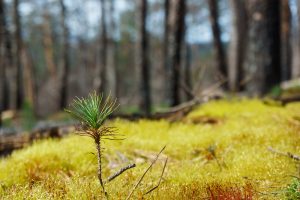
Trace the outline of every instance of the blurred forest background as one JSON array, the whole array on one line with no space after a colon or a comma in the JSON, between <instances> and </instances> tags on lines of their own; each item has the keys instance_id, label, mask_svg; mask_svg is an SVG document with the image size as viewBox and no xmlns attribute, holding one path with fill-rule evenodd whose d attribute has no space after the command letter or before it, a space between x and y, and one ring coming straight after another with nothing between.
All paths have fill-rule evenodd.
<instances>
[{"instance_id":1,"label":"blurred forest background","mask_svg":"<svg viewBox=\"0 0 300 200\"><path fill-rule=\"evenodd\" d=\"M275 93L283 81L300 78L300 13L300 1L292 0L83 0L0 0L0 103L2 116L0 124L9 125L4 115L8 110L22 111L24 119L42 119L64 109L75 96L82 97L94 90L117 97L121 106L119 111L129 113L138 112L149 115L157 109L174 106L205 94L206 90L215 85L221 85L222 94L240 94L252 96L261 96L271 92Z\"/></svg>"}]
</instances>

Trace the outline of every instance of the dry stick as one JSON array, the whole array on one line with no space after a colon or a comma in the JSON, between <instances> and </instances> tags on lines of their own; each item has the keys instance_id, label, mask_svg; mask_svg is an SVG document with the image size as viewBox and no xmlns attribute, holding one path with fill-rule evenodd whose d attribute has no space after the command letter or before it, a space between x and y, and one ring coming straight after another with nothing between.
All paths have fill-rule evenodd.
<instances>
[{"instance_id":1,"label":"dry stick","mask_svg":"<svg viewBox=\"0 0 300 200\"><path fill-rule=\"evenodd\" d=\"M168 158L166 158L163 168L159 181L157 185L144 194L145 195L149 194L150 193L159 187L161 183L165 170L167 164Z\"/></svg>"},{"instance_id":2,"label":"dry stick","mask_svg":"<svg viewBox=\"0 0 300 200\"><path fill-rule=\"evenodd\" d=\"M300 161L300 156L292 154L293 153L287 152L282 152L272 148L273 147L268 147L268 150L279 155L281 155L289 157L297 161Z\"/></svg>"},{"instance_id":3,"label":"dry stick","mask_svg":"<svg viewBox=\"0 0 300 200\"><path fill-rule=\"evenodd\" d=\"M150 170L157 160L159 156L164 150L166 147L167 146L164 146L157 155L155 159L152 161L150 165L143 174L133 188L127 197L126 200L130 199L130 198L135 190L141 182L149 170Z\"/></svg>"},{"instance_id":4,"label":"dry stick","mask_svg":"<svg viewBox=\"0 0 300 200\"><path fill-rule=\"evenodd\" d=\"M117 177L119 176L126 171L137 166L136 165L135 163L133 164L131 164L127 166L122 168L117 172L109 177L108 178L105 182L105 184L113 180Z\"/></svg>"}]
</instances>

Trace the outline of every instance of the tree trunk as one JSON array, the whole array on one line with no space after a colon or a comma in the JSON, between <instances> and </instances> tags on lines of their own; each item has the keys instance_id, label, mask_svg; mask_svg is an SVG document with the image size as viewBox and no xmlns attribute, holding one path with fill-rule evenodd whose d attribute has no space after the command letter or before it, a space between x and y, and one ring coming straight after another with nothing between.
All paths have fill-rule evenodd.
<instances>
[{"instance_id":1,"label":"tree trunk","mask_svg":"<svg viewBox=\"0 0 300 200\"><path fill-rule=\"evenodd\" d=\"M290 79L291 77L291 52L292 54L291 47L291 12L289 4L289 0L281 0L281 50L281 81L285 81Z\"/></svg>"},{"instance_id":2,"label":"tree trunk","mask_svg":"<svg viewBox=\"0 0 300 200\"><path fill-rule=\"evenodd\" d=\"M69 53L70 49L69 38L69 31L66 22L66 7L64 3L64 0L60 0L61 12L61 20L63 32L63 46L62 50L63 60L63 66L60 92L60 109L64 109L67 105L68 93L68 80L70 64L69 63Z\"/></svg>"},{"instance_id":3,"label":"tree trunk","mask_svg":"<svg viewBox=\"0 0 300 200\"><path fill-rule=\"evenodd\" d=\"M101 2L101 37L100 41L101 41L100 47L101 45L100 56L101 62L100 75L99 73L100 80L99 93L106 93L107 88L107 77L106 79L107 71L107 40L106 21L106 17L105 0L100 0Z\"/></svg>"},{"instance_id":4,"label":"tree trunk","mask_svg":"<svg viewBox=\"0 0 300 200\"><path fill-rule=\"evenodd\" d=\"M184 83L186 87L186 92L185 90L186 97L188 101L193 99L193 94L192 96L193 90L192 83L191 66L191 58L192 60L191 53L191 47L187 42L185 45L185 55L184 72Z\"/></svg>"},{"instance_id":5,"label":"tree trunk","mask_svg":"<svg viewBox=\"0 0 300 200\"><path fill-rule=\"evenodd\" d=\"M56 77L56 69L53 56L53 43L51 31L50 22L50 16L47 10L45 12L43 15L44 22L42 26L43 32L43 42L45 57L46 64L48 69L49 74L50 72L51 77Z\"/></svg>"},{"instance_id":6,"label":"tree trunk","mask_svg":"<svg viewBox=\"0 0 300 200\"><path fill-rule=\"evenodd\" d=\"M297 32L298 36L297 38L298 42L297 47L299 48L296 48L296 53L298 49L298 55L300 52L300 35L299 37L300 33L300 0L298 0L297 3L297 7L298 23L298 28ZM293 68L292 73L292 78L296 78L300 77L300 61L299 56L295 56L296 58L298 57L298 59L296 59L296 64Z\"/></svg>"},{"instance_id":7,"label":"tree trunk","mask_svg":"<svg viewBox=\"0 0 300 200\"><path fill-rule=\"evenodd\" d=\"M16 42L15 49L15 60L17 71L17 76L16 80L17 84L16 93L16 107L17 109L21 109L24 100L23 87L23 69L21 59L22 50L22 46L23 40L22 42L21 26L19 8L19 0L14 0L14 5L13 3L14 10L14 14L15 34L15 44Z\"/></svg>"},{"instance_id":8,"label":"tree trunk","mask_svg":"<svg viewBox=\"0 0 300 200\"><path fill-rule=\"evenodd\" d=\"M213 35L213 40L215 55L216 56L217 68L222 78L223 79L227 79L227 69L225 53L223 47L221 37L221 31L219 23L219 8L217 0L208 0L208 3L210 14L211 27ZM228 83L226 83L225 82L224 87L227 88Z\"/></svg>"},{"instance_id":9,"label":"tree trunk","mask_svg":"<svg viewBox=\"0 0 300 200\"><path fill-rule=\"evenodd\" d=\"M35 75L33 67L33 64L31 56L28 51L24 50L27 49L25 45L24 47L25 47L23 51L22 52L22 59L24 66L24 93L26 97L26 101L28 101L32 107L35 112L36 104L36 97L35 81Z\"/></svg>"},{"instance_id":10,"label":"tree trunk","mask_svg":"<svg viewBox=\"0 0 300 200\"><path fill-rule=\"evenodd\" d=\"M169 42L170 22L169 18L170 14L170 0L165 0L164 3L164 9L165 13L164 20L164 27L163 46L163 64L165 83L165 92L166 98L168 101L170 94L170 71L169 58L170 60L169 53Z\"/></svg>"},{"instance_id":11,"label":"tree trunk","mask_svg":"<svg viewBox=\"0 0 300 200\"><path fill-rule=\"evenodd\" d=\"M138 3L138 12L140 13L139 20L138 35L138 39L137 43L138 47L137 57L138 65L141 71L141 91L140 89L141 95L141 101L140 105L142 110L146 115L150 115L151 109L151 99L150 78L150 71L148 53L148 34L146 29L147 25L146 23L147 17L147 9L148 5L147 0L140 0Z\"/></svg>"},{"instance_id":12,"label":"tree trunk","mask_svg":"<svg viewBox=\"0 0 300 200\"><path fill-rule=\"evenodd\" d=\"M234 92L239 91L243 89L241 84L244 77L243 72L243 68L245 57L247 41L248 19L245 2L245 0L230 0L230 4L232 11L233 15L232 20L232 29L229 54L230 53L229 59L228 78L229 89Z\"/></svg>"},{"instance_id":13,"label":"tree trunk","mask_svg":"<svg viewBox=\"0 0 300 200\"><path fill-rule=\"evenodd\" d=\"M108 46L108 61L107 67L108 65L107 72L107 82L109 91L113 97L117 97L118 91L117 81L118 75L117 68L117 44L115 34L117 30L116 24L114 16L115 12L115 0L110 0L109 2L110 4L109 11L109 30L110 34Z\"/></svg>"},{"instance_id":14,"label":"tree trunk","mask_svg":"<svg viewBox=\"0 0 300 200\"><path fill-rule=\"evenodd\" d=\"M172 0L171 3L171 10L170 17L172 29L172 35L170 41L171 46L170 49L170 53L171 61L170 59L171 73L171 105L174 106L178 105L180 102L180 80L181 82L180 73L180 68L182 60L181 59L182 46L184 38L185 32L185 21L186 5L186 1L184 0Z\"/></svg>"},{"instance_id":15,"label":"tree trunk","mask_svg":"<svg viewBox=\"0 0 300 200\"><path fill-rule=\"evenodd\" d=\"M4 20L5 22L4 9L4 4L3 0L0 0L0 77L1 83L0 83L2 94L0 104L0 129L2 126L2 113L4 110L4 99L5 99L3 91L5 90L5 70L6 66L4 60L5 55L4 52L4 40L3 36L5 35Z\"/></svg>"},{"instance_id":16,"label":"tree trunk","mask_svg":"<svg viewBox=\"0 0 300 200\"><path fill-rule=\"evenodd\" d=\"M249 42L247 56L246 69L247 80L246 89L250 94L259 95L266 94L264 93L269 92L272 87L280 82L280 12L280 0L248 0L250 22L249 27Z\"/></svg>"},{"instance_id":17,"label":"tree trunk","mask_svg":"<svg viewBox=\"0 0 300 200\"><path fill-rule=\"evenodd\" d=\"M13 64L12 47L10 35L10 33L7 26L6 16L5 9L5 4L3 0L1 0L2 14L1 23L0 21L2 28L2 44L4 49L3 50L3 63L4 70L3 75L4 76L2 80L3 82L3 88L2 92L3 102L3 109L5 110L9 109L10 99L10 94L9 81L7 73L9 67L12 68Z\"/></svg>"}]
</instances>

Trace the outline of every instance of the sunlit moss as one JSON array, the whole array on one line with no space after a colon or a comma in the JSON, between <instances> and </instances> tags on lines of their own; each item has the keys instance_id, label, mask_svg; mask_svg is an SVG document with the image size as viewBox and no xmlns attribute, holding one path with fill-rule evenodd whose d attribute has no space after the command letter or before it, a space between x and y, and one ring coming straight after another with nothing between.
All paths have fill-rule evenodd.
<instances>
[{"instance_id":1,"label":"sunlit moss","mask_svg":"<svg viewBox=\"0 0 300 200\"><path fill-rule=\"evenodd\" d=\"M293 180L293 175L297 175L297 164L289 158L271 153L267 148L270 146L279 150L293 152L300 155L300 103L294 103L283 107L254 100L215 101L201 106L193 111L181 122L171 123L164 120L157 121L143 120L132 122L118 119L109 123L118 128L118 132L126 137L126 140L118 141L105 141L106 148L104 159L105 169L104 173L106 177L126 164L120 157L120 153L131 162L136 162L138 166L107 185L107 190L113 199L124 199L133 185L147 167L149 162L143 162L147 159L142 154L155 155L164 145L168 145L163 155L169 156L169 160L165 174L165 180L160 187L149 195L156 199L195 199L208 196L207 188L216 186L226 188L236 187L242 188L246 185L250 184L255 198L272 199L284 198L283 189ZM40 141L29 147L19 151L14 152L11 156L0 161L0 195L5 199L23 199L27 196L31 199L101 199L101 191L95 172L97 161L93 151L93 143L90 139L74 135L72 135L60 140L52 140ZM157 183L163 166L163 160L159 160L135 193L135 197L141 197L143 193ZM212 154L208 149L213 149L216 159ZM202 120L209 117L210 121ZM115 164L116 168L112 168Z\"/></svg>"}]
</instances>

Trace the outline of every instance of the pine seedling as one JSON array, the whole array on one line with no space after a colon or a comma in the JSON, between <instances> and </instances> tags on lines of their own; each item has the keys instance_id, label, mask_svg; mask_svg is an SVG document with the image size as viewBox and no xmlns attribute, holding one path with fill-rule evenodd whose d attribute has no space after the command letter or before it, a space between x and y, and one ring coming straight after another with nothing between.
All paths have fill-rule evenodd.
<instances>
[{"instance_id":1,"label":"pine seedling","mask_svg":"<svg viewBox=\"0 0 300 200\"><path fill-rule=\"evenodd\" d=\"M103 179L102 174L102 149L103 151L102 142L105 138L111 140L116 139L116 132L114 127L105 126L104 123L107 118L115 111L118 106L116 103L116 100L111 99L110 94L104 101L103 94L99 95L95 92L93 92L86 98L77 98L73 101L68 109L66 109L66 112L70 113L72 116L80 121L80 125L77 132L81 135L90 137L94 140L96 148L97 153L98 165L98 178L104 194L107 195L105 188Z\"/></svg>"}]
</instances>

